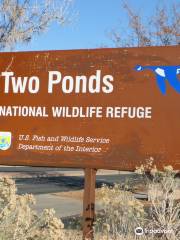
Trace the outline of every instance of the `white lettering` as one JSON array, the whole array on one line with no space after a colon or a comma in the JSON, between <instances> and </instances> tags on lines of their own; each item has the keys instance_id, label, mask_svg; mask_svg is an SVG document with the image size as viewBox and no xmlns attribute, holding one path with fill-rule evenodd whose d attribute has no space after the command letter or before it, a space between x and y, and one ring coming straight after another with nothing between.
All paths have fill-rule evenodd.
<instances>
[{"instance_id":1,"label":"white lettering","mask_svg":"<svg viewBox=\"0 0 180 240\"><path fill-rule=\"evenodd\" d=\"M53 85L60 83L61 79L61 73L58 71L49 71L49 78L48 89L48 93L52 93L53 91Z\"/></svg>"}]
</instances>

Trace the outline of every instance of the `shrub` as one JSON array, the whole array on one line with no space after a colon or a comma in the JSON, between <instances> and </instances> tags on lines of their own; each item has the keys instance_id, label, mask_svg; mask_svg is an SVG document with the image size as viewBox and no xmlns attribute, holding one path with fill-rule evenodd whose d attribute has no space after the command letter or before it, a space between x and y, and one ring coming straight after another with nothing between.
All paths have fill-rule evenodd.
<instances>
[{"instance_id":1,"label":"shrub","mask_svg":"<svg viewBox=\"0 0 180 240\"><path fill-rule=\"evenodd\" d=\"M146 175L147 166L151 177L146 177L146 184L148 195L149 207L145 207L142 201L135 199L132 193L126 191L122 191L120 185L116 184L112 187L103 186L101 190L101 199L103 207L103 211L98 215L95 228L100 240L121 240L140 239L153 240L157 239L166 240L176 240L180 239L180 203L177 198L178 190L178 184L175 177L176 173L171 166L164 167L164 171L158 171L154 165L152 168L152 163L137 169L138 173ZM140 226L143 230L143 234L140 236L135 235L135 229Z\"/></svg>"},{"instance_id":2,"label":"shrub","mask_svg":"<svg viewBox=\"0 0 180 240\"><path fill-rule=\"evenodd\" d=\"M55 213L53 209L45 209L40 216L33 210L31 208L32 205L35 204L35 198L31 195L27 194L20 196L16 194L16 187L14 181L8 178L0 178L0 239L3 240L45 240L43 239L50 240L63 240L64 238L63 228L63 224L60 219L55 217Z\"/></svg>"},{"instance_id":3,"label":"shrub","mask_svg":"<svg viewBox=\"0 0 180 240\"><path fill-rule=\"evenodd\" d=\"M147 166L151 176L146 178L146 184L148 195L149 207L145 207L142 201L137 200L131 192L122 189L120 185L116 184L112 187L103 186L100 190L100 197L103 209L97 215L97 219L95 225L96 234L94 239L105 240L132 240L136 239L145 240L176 240L180 239L180 203L178 197L178 183L175 177L176 173L171 166L164 167L164 171L158 171L155 166L146 165L137 169L138 173L142 174L146 177ZM16 189L15 182L8 178L0 178L0 240L65 240L75 240L82 239L82 235L80 231L74 230L64 230L64 226L61 220L55 217L55 211L52 209L46 209L39 215L31 208L35 203L34 196L27 194L21 196L16 194ZM144 234L137 236L134 231L138 226L144 230ZM155 231L160 229L160 232Z\"/></svg>"},{"instance_id":4,"label":"shrub","mask_svg":"<svg viewBox=\"0 0 180 240\"><path fill-rule=\"evenodd\" d=\"M143 226L146 215L143 204L134 197L133 194L127 191L122 191L120 185L116 184L115 183L114 187L108 187L104 185L101 189L100 193L102 206L103 206L103 210L98 216L96 223L96 229L104 234L110 236L114 239L119 239L123 235L124 237L130 235L134 235L134 229L138 226Z\"/></svg>"},{"instance_id":5,"label":"shrub","mask_svg":"<svg viewBox=\"0 0 180 240\"><path fill-rule=\"evenodd\" d=\"M149 224L149 228L156 229L162 229L164 233L157 234L160 237L169 240L173 240L180 239L180 203L178 197L180 197L178 194L178 183L175 177L176 173L171 166L166 166L163 171L158 171L154 170L150 172L153 176L152 181L148 183L148 194L149 200L151 204L150 210L150 214L151 220Z\"/></svg>"}]
</instances>

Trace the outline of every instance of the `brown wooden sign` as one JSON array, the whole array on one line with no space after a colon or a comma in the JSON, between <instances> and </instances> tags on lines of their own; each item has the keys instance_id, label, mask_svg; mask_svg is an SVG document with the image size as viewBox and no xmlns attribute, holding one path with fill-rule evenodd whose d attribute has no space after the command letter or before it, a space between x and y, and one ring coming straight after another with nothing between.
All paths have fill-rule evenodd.
<instances>
[{"instance_id":1,"label":"brown wooden sign","mask_svg":"<svg viewBox=\"0 0 180 240\"><path fill-rule=\"evenodd\" d=\"M154 163L159 167L170 164L178 170L180 165L180 77L180 47L156 47L121 49L108 49L61 51L0 53L0 164L13 165L47 166L66 167L95 168L132 170L137 166L144 163L148 157L154 157Z\"/></svg>"}]
</instances>

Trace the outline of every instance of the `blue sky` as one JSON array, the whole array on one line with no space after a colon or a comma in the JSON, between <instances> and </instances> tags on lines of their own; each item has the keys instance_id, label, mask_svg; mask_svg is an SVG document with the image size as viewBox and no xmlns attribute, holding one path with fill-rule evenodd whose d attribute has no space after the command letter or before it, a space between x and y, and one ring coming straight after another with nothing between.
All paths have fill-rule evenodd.
<instances>
[{"instance_id":1,"label":"blue sky","mask_svg":"<svg viewBox=\"0 0 180 240\"><path fill-rule=\"evenodd\" d=\"M50 26L49 30L39 36L34 37L31 43L18 46L15 50L20 51L46 50L50 50L73 49L94 48L103 47L101 46L113 47L112 42L110 39L109 34L112 29L118 29L118 26L123 25L125 29L127 25L127 16L126 12L122 9L121 0L74 0L74 4L73 11L78 13L78 16L74 16L74 21L70 26L61 27L55 23ZM157 3L160 4L166 3L166 5L170 5L173 1L174 3L180 2L180 0L128 0L129 4L139 12L145 16L153 14L154 8Z\"/></svg>"}]
</instances>

